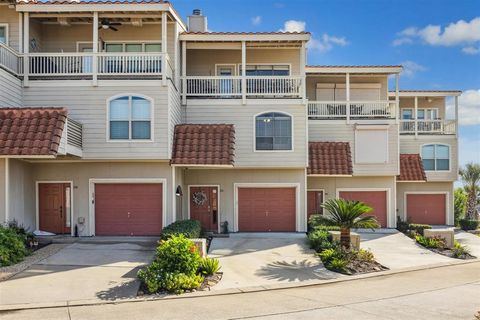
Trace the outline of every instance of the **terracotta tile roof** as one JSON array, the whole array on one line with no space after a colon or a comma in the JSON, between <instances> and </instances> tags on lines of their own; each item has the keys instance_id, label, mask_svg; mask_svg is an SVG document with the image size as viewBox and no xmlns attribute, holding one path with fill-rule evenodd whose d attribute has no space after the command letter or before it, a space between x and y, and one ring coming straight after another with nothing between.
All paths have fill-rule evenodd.
<instances>
[{"instance_id":1,"label":"terracotta tile roof","mask_svg":"<svg viewBox=\"0 0 480 320\"><path fill-rule=\"evenodd\" d=\"M352 175L353 173L351 153L349 142L309 142L309 165L307 169L307 175Z\"/></svg>"},{"instance_id":2,"label":"terracotta tile roof","mask_svg":"<svg viewBox=\"0 0 480 320\"><path fill-rule=\"evenodd\" d=\"M175 130L172 157L171 164L192 165L234 165L235 134L234 125L230 124L183 124L175 126Z\"/></svg>"},{"instance_id":3,"label":"terracotta tile roof","mask_svg":"<svg viewBox=\"0 0 480 320\"><path fill-rule=\"evenodd\" d=\"M0 108L0 155L56 155L57 153L67 115L66 108L49 108Z\"/></svg>"},{"instance_id":4,"label":"terracotta tile roof","mask_svg":"<svg viewBox=\"0 0 480 320\"><path fill-rule=\"evenodd\" d=\"M275 32L183 32L180 34L189 35L295 35L310 34L310 32L282 32L279 31Z\"/></svg>"},{"instance_id":5,"label":"terracotta tile roof","mask_svg":"<svg viewBox=\"0 0 480 320\"><path fill-rule=\"evenodd\" d=\"M424 169L422 160L419 154L400 154L400 175L396 177L398 181L426 181L426 175Z\"/></svg>"}]
</instances>

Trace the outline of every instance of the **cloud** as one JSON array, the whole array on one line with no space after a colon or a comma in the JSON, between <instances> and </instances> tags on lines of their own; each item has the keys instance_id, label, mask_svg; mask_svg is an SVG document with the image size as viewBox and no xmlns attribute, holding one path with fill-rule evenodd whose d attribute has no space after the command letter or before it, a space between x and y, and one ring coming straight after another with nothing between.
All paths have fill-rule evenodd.
<instances>
[{"instance_id":1,"label":"cloud","mask_svg":"<svg viewBox=\"0 0 480 320\"><path fill-rule=\"evenodd\" d=\"M480 50L472 45L480 42L480 17L476 17L469 21L460 20L443 27L439 25L428 25L424 28L410 27L403 30L397 33L396 38L393 42L392 45L396 46L413 43L417 38L427 45L436 46L443 46L447 47L456 46L461 46L464 53L471 54L477 50Z\"/></svg>"},{"instance_id":2,"label":"cloud","mask_svg":"<svg viewBox=\"0 0 480 320\"><path fill-rule=\"evenodd\" d=\"M340 37L329 35L325 33L319 38L317 38L312 34L310 41L307 44L307 48L318 51L323 52L330 51L335 46L339 46L343 47L349 44L345 37ZM306 22L302 21L293 20L289 20L284 23L284 27L279 31L284 32L300 32L305 31L306 26Z\"/></svg>"},{"instance_id":3,"label":"cloud","mask_svg":"<svg viewBox=\"0 0 480 320\"><path fill-rule=\"evenodd\" d=\"M262 22L262 17L260 16L254 16L256 17L252 17L251 20L252 25L257 26L261 24Z\"/></svg>"},{"instance_id":4,"label":"cloud","mask_svg":"<svg viewBox=\"0 0 480 320\"><path fill-rule=\"evenodd\" d=\"M459 124L467 126L476 125L480 125L480 89L476 90L465 90L458 99L459 107L458 111L459 113ZM454 99L450 99L447 103L447 116L453 120L455 111Z\"/></svg>"},{"instance_id":5,"label":"cloud","mask_svg":"<svg viewBox=\"0 0 480 320\"><path fill-rule=\"evenodd\" d=\"M466 47L462 48L462 52L464 52L466 54L475 55L480 53L480 47L468 46L470 47Z\"/></svg>"},{"instance_id":6,"label":"cloud","mask_svg":"<svg viewBox=\"0 0 480 320\"><path fill-rule=\"evenodd\" d=\"M424 71L428 70L427 69L427 68L413 61L408 60L403 62L400 64L404 67L403 68L402 74L409 78L410 78L414 77L416 73Z\"/></svg>"},{"instance_id":7,"label":"cloud","mask_svg":"<svg viewBox=\"0 0 480 320\"><path fill-rule=\"evenodd\" d=\"M284 25L283 29L280 29L281 32L301 32L305 31L306 23L307 22L295 20L289 20L285 22Z\"/></svg>"}]
</instances>

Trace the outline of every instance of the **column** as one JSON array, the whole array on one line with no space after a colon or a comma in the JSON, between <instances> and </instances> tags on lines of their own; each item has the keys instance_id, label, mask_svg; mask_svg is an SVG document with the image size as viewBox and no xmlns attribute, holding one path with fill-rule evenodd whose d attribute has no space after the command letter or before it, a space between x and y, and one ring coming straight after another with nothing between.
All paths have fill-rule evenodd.
<instances>
[{"instance_id":1,"label":"column","mask_svg":"<svg viewBox=\"0 0 480 320\"><path fill-rule=\"evenodd\" d=\"M350 83L350 74L348 73L346 73L346 121L348 125L350 122Z\"/></svg>"},{"instance_id":2,"label":"column","mask_svg":"<svg viewBox=\"0 0 480 320\"><path fill-rule=\"evenodd\" d=\"M99 60L98 51L99 51L98 44L98 24L99 26L98 19L98 12L94 12L93 15L93 21L92 25L93 25L92 47L92 55L93 53L92 62L92 82L93 86L97 86L98 84L98 76L97 78L98 70L98 58Z\"/></svg>"},{"instance_id":3,"label":"column","mask_svg":"<svg viewBox=\"0 0 480 320\"><path fill-rule=\"evenodd\" d=\"M23 51L24 55L23 62L23 74L24 72L23 83L24 87L28 87L29 77L30 68L29 67L30 58L28 54L29 53L30 43L29 45L30 40L29 29L29 13L25 11L24 15L24 19L23 21L24 25L23 29L24 33L23 42Z\"/></svg>"},{"instance_id":4,"label":"column","mask_svg":"<svg viewBox=\"0 0 480 320\"><path fill-rule=\"evenodd\" d=\"M455 96L455 128L455 136L458 137L458 129L459 131L458 123L459 119L458 104L458 96ZM457 153L458 155L458 152Z\"/></svg>"},{"instance_id":5,"label":"column","mask_svg":"<svg viewBox=\"0 0 480 320\"><path fill-rule=\"evenodd\" d=\"M175 72L174 76L175 78L175 85L179 90L180 86L180 72L179 55L180 57L179 50L179 44L178 24L179 23L175 22L174 27L174 56L175 62L174 60Z\"/></svg>"},{"instance_id":6,"label":"column","mask_svg":"<svg viewBox=\"0 0 480 320\"><path fill-rule=\"evenodd\" d=\"M306 50L305 43L306 42L302 41L302 45L300 51L300 74L302 78L301 79L301 83L300 94L305 104L306 102L306 77L305 73L306 59Z\"/></svg>"},{"instance_id":7,"label":"column","mask_svg":"<svg viewBox=\"0 0 480 320\"><path fill-rule=\"evenodd\" d=\"M415 96L414 99L414 127L415 137L417 140L418 134L418 96Z\"/></svg>"},{"instance_id":8,"label":"column","mask_svg":"<svg viewBox=\"0 0 480 320\"><path fill-rule=\"evenodd\" d=\"M246 83L246 42L244 41L243 40L241 44L242 66L242 78L241 82L242 94L242 103L245 104L246 104L246 90L247 92Z\"/></svg>"},{"instance_id":9,"label":"column","mask_svg":"<svg viewBox=\"0 0 480 320\"><path fill-rule=\"evenodd\" d=\"M181 56L182 60L182 65L181 69L182 77L182 105L186 105L187 84L186 73L186 61L187 45L186 41L182 41L182 52Z\"/></svg>"},{"instance_id":10,"label":"column","mask_svg":"<svg viewBox=\"0 0 480 320\"><path fill-rule=\"evenodd\" d=\"M167 84L168 67L167 62L167 16L166 11L162 12L161 35L162 39L161 40L161 44L163 56L162 61L162 83L165 87Z\"/></svg>"},{"instance_id":11,"label":"column","mask_svg":"<svg viewBox=\"0 0 480 320\"><path fill-rule=\"evenodd\" d=\"M395 106L396 122L398 125L400 117L399 100L399 78L400 74L398 72L395 76Z\"/></svg>"}]
</instances>

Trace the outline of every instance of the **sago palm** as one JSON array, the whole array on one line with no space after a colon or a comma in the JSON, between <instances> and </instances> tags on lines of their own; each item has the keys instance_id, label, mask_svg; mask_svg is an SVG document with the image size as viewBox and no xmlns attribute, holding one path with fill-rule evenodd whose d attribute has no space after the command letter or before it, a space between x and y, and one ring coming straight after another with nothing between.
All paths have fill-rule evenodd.
<instances>
[{"instance_id":1,"label":"sago palm","mask_svg":"<svg viewBox=\"0 0 480 320\"><path fill-rule=\"evenodd\" d=\"M477 219L476 209L477 199L477 191L479 187L480 179L480 164L470 163L465 166L465 167L460 169L460 175L464 184L464 188L468 194L467 208L466 215L465 219L472 220Z\"/></svg>"},{"instance_id":2,"label":"sago palm","mask_svg":"<svg viewBox=\"0 0 480 320\"><path fill-rule=\"evenodd\" d=\"M329 199L322 205L328 212L328 214L321 217L320 221L326 224L340 227L340 242L343 248L350 248L350 230L353 228L370 228L372 229L380 227L375 217L370 215L365 215L372 211L372 208L360 201L352 201L341 199Z\"/></svg>"}]
</instances>

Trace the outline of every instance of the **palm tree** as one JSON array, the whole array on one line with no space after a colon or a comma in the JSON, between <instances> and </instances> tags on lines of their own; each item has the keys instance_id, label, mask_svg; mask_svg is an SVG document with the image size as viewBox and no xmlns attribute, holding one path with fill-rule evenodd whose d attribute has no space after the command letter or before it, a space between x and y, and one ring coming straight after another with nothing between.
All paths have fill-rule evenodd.
<instances>
[{"instance_id":1,"label":"palm tree","mask_svg":"<svg viewBox=\"0 0 480 320\"><path fill-rule=\"evenodd\" d=\"M465 218L468 220L475 220L478 218L476 213L477 195L477 191L480 187L479 185L480 181L480 164L468 163L465 167L460 169L460 175L464 184L464 187L468 194L467 209Z\"/></svg>"},{"instance_id":2,"label":"palm tree","mask_svg":"<svg viewBox=\"0 0 480 320\"><path fill-rule=\"evenodd\" d=\"M360 201L352 201L341 199L328 199L322 206L328 211L329 215L325 215L319 218L321 222L330 225L334 225L340 227L340 242L342 247L349 249L350 247L350 230L353 228L370 228L372 229L380 227L374 216L364 215L372 211L372 208Z\"/></svg>"}]
</instances>

